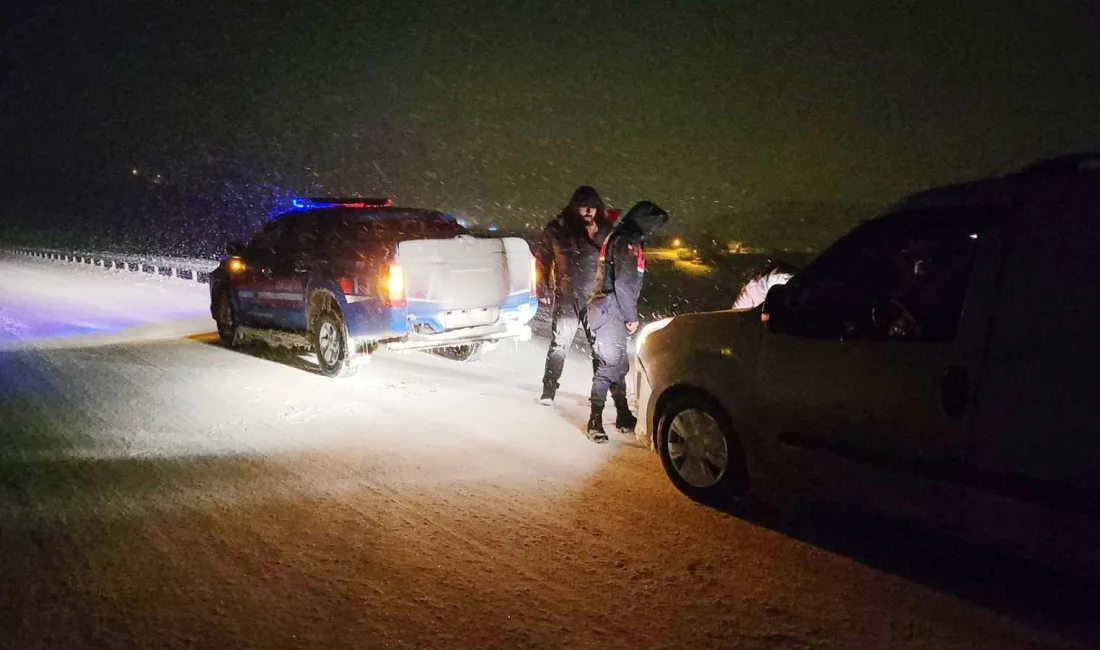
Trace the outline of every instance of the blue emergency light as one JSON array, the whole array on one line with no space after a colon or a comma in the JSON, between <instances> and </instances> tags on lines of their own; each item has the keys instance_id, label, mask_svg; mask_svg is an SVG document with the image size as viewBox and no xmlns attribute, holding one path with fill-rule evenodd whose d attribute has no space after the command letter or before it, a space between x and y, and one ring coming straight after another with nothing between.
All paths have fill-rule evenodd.
<instances>
[{"instance_id":1,"label":"blue emergency light","mask_svg":"<svg viewBox=\"0 0 1100 650\"><path fill-rule=\"evenodd\" d=\"M341 207L350 208L367 208L390 207L394 204L391 198L361 198L299 197L292 200L292 204L296 209L327 208Z\"/></svg>"}]
</instances>

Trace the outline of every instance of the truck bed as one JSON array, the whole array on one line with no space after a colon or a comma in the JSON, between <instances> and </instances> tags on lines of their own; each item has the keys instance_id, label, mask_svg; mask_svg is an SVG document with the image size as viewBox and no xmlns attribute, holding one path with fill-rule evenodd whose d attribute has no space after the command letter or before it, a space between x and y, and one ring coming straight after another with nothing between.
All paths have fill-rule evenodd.
<instances>
[{"instance_id":1,"label":"truck bed","mask_svg":"<svg viewBox=\"0 0 1100 650\"><path fill-rule=\"evenodd\" d=\"M402 241L398 246L395 262L404 269L406 293L409 313L415 324L426 324L437 332L497 323L503 316L514 316L515 310L526 311L532 296L532 256L528 244L521 238L481 238L463 234L455 238Z\"/></svg>"}]
</instances>

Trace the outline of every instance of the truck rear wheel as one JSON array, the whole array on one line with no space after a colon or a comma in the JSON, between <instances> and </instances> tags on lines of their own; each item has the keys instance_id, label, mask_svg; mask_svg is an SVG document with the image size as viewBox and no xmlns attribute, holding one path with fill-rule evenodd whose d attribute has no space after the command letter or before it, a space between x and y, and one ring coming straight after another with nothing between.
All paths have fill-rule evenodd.
<instances>
[{"instance_id":1,"label":"truck rear wheel","mask_svg":"<svg viewBox=\"0 0 1100 650\"><path fill-rule=\"evenodd\" d=\"M321 312L317 318L313 328L313 346L317 359L321 374L327 377L336 378L348 377L355 374L357 368L351 362L349 348L349 339L343 319L337 314L331 311Z\"/></svg>"},{"instance_id":2,"label":"truck rear wheel","mask_svg":"<svg viewBox=\"0 0 1100 650\"><path fill-rule=\"evenodd\" d=\"M481 358L487 349L485 343L481 342L470 343L470 344L433 349L433 353L456 361L471 362Z\"/></svg>"}]
</instances>

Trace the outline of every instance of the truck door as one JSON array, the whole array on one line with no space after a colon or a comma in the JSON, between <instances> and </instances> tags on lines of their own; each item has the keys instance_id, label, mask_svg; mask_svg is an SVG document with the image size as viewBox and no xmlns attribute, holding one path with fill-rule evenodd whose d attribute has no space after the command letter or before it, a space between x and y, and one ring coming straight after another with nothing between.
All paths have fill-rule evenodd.
<instances>
[{"instance_id":1,"label":"truck door","mask_svg":"<svg viewBox=\"0 0 1100 650\"><path fill-rule=\"evenodd\" d=\"M287 230L287 222L282 219L268 222L250 241L243 256L245 267L243 271L237 275L234 284L237 294L238 304L242 310L247 322L252 325L269 326L273 324L276 316L275 307L268 296L270 290L272 267L276 264L280 240Z\"/></svg>"},{"instance_id":2,"label":"truck door","mask_svg":"<svg viewBox=\"0 0 1100 650\"><path fill-rule=\"evenodd\" d=\"M296 331L306 330L305 292L313 259L316 217L308 212L283 218L287 225L279 234L276 253L270 266L265 269L266 275L263 280L262 296L271 307L272 324L278 328Z\"/></svg>"}]
</instances>

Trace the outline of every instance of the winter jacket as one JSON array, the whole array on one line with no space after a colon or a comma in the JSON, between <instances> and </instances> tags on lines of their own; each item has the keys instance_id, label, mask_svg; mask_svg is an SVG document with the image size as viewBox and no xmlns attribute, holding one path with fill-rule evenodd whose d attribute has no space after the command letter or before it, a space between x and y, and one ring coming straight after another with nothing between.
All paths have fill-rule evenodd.
<instances>
[{"instance_id":1,"label":"winter jacket","mask_svg":"<svg viewBox=\"0 0 1100 650\"><path fill-rule=\"evenodd\" d=\"M625 322L639 322L637 307L645 271L644 238L666 223L669 217L668 213L649 201L643 201L633 206L616 225L603 242L592 302L614 296Z\"/></svg>"},{"instance_id":2,"label":"winter jacket","mask_svg":"<svg viewBox=\"0 0 1100 650\"><path fill-rule=\"evenodd\" d=\"M598 266L600 245L611 230L611 224L602 216L596 216L597 233L594 238L589 238L583 219L567 209L547 225L532 248L536 260L539 296L550 295L551 289L558 300L567 299L579 305L585 305L592 293Z\"/></svg>"}]
</instances>

